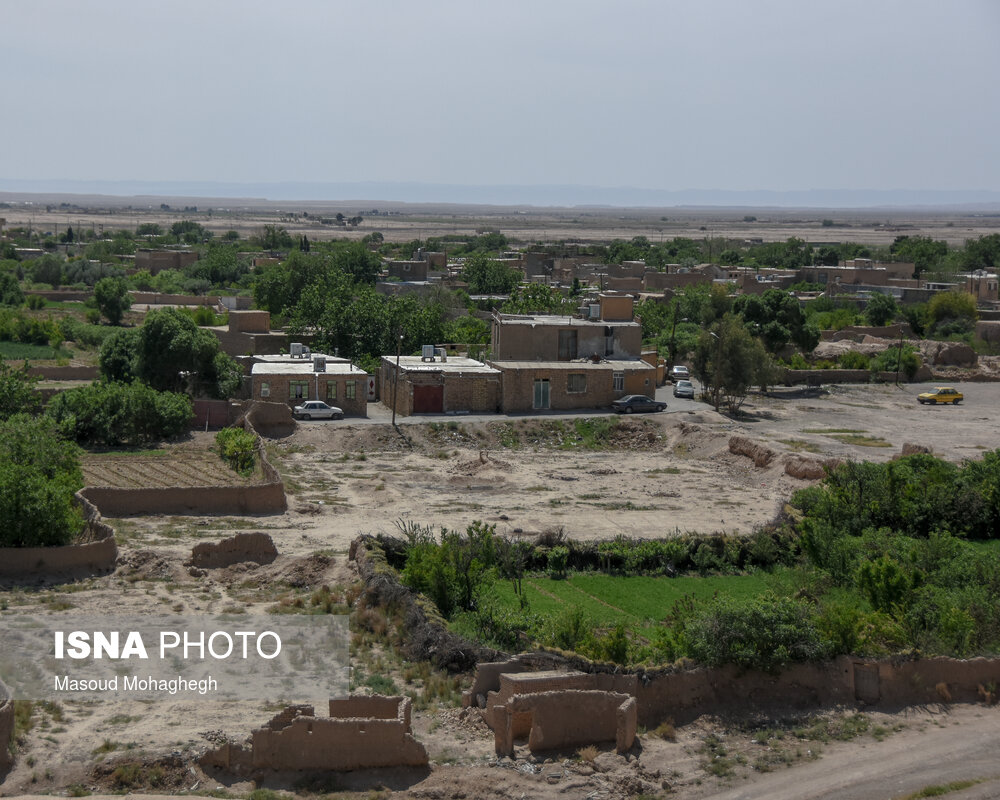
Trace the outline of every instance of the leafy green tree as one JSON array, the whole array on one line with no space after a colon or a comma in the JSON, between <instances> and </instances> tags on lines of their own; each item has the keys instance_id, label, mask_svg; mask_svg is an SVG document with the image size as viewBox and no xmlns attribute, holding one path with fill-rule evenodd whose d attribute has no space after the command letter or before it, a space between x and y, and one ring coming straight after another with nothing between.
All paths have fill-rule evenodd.
<instances>
[{"instance_id":1,"label":"leafy green tree","mask_svg":"<svg viewBox=\"0 0 1000 800\"><path fill-rule=\"evenodd\" d=\"M140 329L117 329L104 339L98 354L98 363L101 374L106 381L132 381L136 376L136 363L139 347Z\"/></svg>"},{"instance_id":2,"label":"leafy green tree","mask_svg":"<svg viewBox=\"0 0 1000 800\"><path fill-rule=\"evenodd\" d=\"M154 236L161 236L163 233L161 226L156 223L143 223L138 225L136 231L137 236L145 237Z\"/></svg>"},{"instance_id":3,"label":"leafy green tree","mask_svg":"<svg viewBox=\"0 0 1000 800\"><path fill-rule=\"evenodd\" d=\"M730 413L737 414L752 385L766 385L773 382L775 373L772 360L763 350L763 346L748 331L741 318L735 314L727 314L708 331L703 332L695 349L694 370L701 380L716 410L725 402Z\"/></svg>"},{"instance_id":4,"label":"leafy green tree","mask_svg":"<svg viewBox=\"0 0 1000 800\"><path fill-rule=\"evenodd\" d=\"M749 599L718 597L685 623L684 634L690 655L699 662L711 666L731 664L747 669L776 671L789 663L816 660L824 656L824 646L806 605L788 598L763 596Z\"/></svg>"},{"instance_id":5,"label":"leafy green tree","mask_svg":"<svg viewBox=\"0 0 1000 800\"><path fill-rule=\"evenodd\" d=\"M939 269L948 253L948 244L943 241L936 241L929 237L913 236L901 236L896 238L890 248L892 256L903 262L913 262L915 270L913 277L918 278L925 272L932 272Z\"/></svg>"},{"instance_id":6,"label":"leafy green tree","mask_svg":"<svg viewBox=\"0 0 1000 800\"><path fill-rule=\"evenodd\" d=\"M69 436L81 444L120 445L137 445L175 438L186 432L194 416L190 398L184 394L158 391L136 380L132 383L96 382L89 386L65 391L53 397L46 409L46 414Z\"/></svg>"},{"instance_id":7,"label":"leafy green tree","mask_svg":"<svg viewBox=\"0 0 1000 800\"><path fill-rule=\"evenodd\" d=\"M542 314L569 314L575 312L576 302L567 297L557 289L541 283L530 283L515 286L500 310L506 313L519 314L537 313Z\"/></svg>"},{"instance_id":8,"label":"leafy green tree","mask_svg":"<svg viewBox=\"0 0 1000 800\"><path fill-rule=\"evenodd\" d=\"M809 325L808 319L801 309L797 299L785 291L770 289L759 295L740 295L733 304L734 312L741 315L750 331L755 335L760 336L770 352L776 352L786 345L789 341L793 341L806 352L810 352L818 342L819 336L818 330Z\"/></svg>"},{"instance_id":9,"label":"leafy green tree","mask_svg":"<svg viewBox=\"0 0 1000 800\"><path fill-rule=\"evenodd\" d=\"M37 413L41 406L41 398L35 387L39 379L29 373L29 366L27 362L23 363L21 367L15 369L8 365L0 355L0 421L5 420L18 413L25 413L32 414Z\"/></svg>"},{"instance_id":10,"label":"leafy green tree","mask_svg":"<svg viewBox=\"0 0 1000 800\"><path fill-rule=\"evenodd\" d=\"M958 263L960 268L964 270L989 269L1000 267L1000 234L990 234L975 240L967 240L963 249L958 255Z\"/></svg>"},{"instance_id":11,"label":"leafy green tree","mask_svg":"<svg viewBox=\"0 0 1000 800\"><path fill-rule=\"evenodd\" d=\"M272 251L281 250L288 250L292 248L293 244L292 236L288 233L284 227L269 224L263 226L260 232L252 238L255 244L264 250Z\"/></svg>"},{"instance_id":12,"label":"leafy green tree","mask_svg":"<svg viewBox=\"0 0 1000 800\"><path fill-rule=\"evenodd\" d=\"M236 283L249 272L249 265L239 258L237 245L232 244L212 242L202 258L183 271L189 278L199 278L207 281L210 286L228 286Z\"/></svg>"},{"instance_id":13,"label":"leafy green tree","mask_svg":"<svg viewBox=\"0 0 1000 800\"><path fill-rule=\"evenodd\" d=\"M230 397L242 381L242 372L234 361L219 350L218 339L210 332L199 328L191 317L173 308L166 308L149 312L139 333L135 356L134 375L158 391L191 391L221 398Z\"/></svg>"},{"instance_id":14,"label":"leafy green tree","mask_svg":"<svg viewBox=\"0 0 1000 800\"><path fill-rule=\"evenodd\" d=\"M898 308L895 299L892 295L875 292L871 294L865 307L865 314L866 318L871 325L879 327L886 325L893 320L898 312Z\"/></svg>"},{"instance_id":15,"label":"leafy green tree","mask_svg":"<svg viewBox=\"0 0 1000 800\"><path fill-rule=\"evenodd\" d=\"M32 275L32 280L37 283L43 283L51 285L54 288L58 288L62 283L63 260L59 257L53 254L47 254L30 262L30 266Z\"/></svg>"},{"instance_id":16,"label":"leafy green tree","mask_svg":"<svg viewBox=\"0 0 1000 800\"><path fill-rule=\"evenodd\" d=\"M4 272L0 274L0 306L18 307L23 305L25 301L25 297L23 292L15 275L9 272Z\"/></svg>"},{"instance_id":17,"label":"leafy green tree","mask_svg":"<svg viewBox=\"0 0 1000 800\"><path fill-rule=\"evenodd\" d=\"M502 263L483 254L474 254L466 259L462 273L463 280L467 281L470 294L510 294L522 279L521 271L509 267Z\"/></svg>"},{"instance_id":18,"label":"leafy green tree","mask_svg":"<svg viewBox=\"0 0 1000 800\"><path fill-rule=\"evenodd\" d=\"M969 293L958 291L950 291L936 293L928 302L926 312L931 324L932 328L937 328L946 322L964 321L969 325L973 324L978 317L975 297Z\"/></svg>"},{"instance_id":19,"label":"leafy green tree","mask_svg":"<svg viewBox=\"0 0 1000 800\"><path fill-rule=\"evenodd\" d=\"M0 421L0 545L18 547L65 545L80 530L82 519L74 504L73 494L83 486L77 447L63 439L56 425L50 419L19 414Z\"/></svg>"},{"instance_id":20,"label":"leafy green tree","mask_svg":"<svg viewBox=\"0 0 1000 800\"><path fill-rule=\"evenodd\" d=\"M131 297L129 293L127 281L121 277L107 277L98 281L94 289L94 299L101 314L113 325L119 325L125 313L131 306Z\"/></svg>"}]
</instances>

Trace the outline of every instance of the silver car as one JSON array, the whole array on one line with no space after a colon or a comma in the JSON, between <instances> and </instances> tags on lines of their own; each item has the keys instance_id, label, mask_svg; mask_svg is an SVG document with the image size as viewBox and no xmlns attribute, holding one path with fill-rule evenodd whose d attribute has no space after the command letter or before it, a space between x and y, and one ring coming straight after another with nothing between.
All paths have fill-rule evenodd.
<instances>
[{"instance_id":1,"label":"silver car","mask_svg":"<svg viewBox=\"0 0 1000 800\"><path fill-rule=\"evenodd\" d=\"M314 400L305 402L301 405L294 407L293 416L297 419L305 420L318 419L344 419L344 413L342 409L329 405L322 401Z\"/></svg>"},{"instance_id":2,"label":"silver car","mask_svg":"<svg viewBox=\"0 0 1000 800\"><path fill-rule=\"evenodd\" d=\"M675 385L673 391L673 396L680 398L687 398L694 399L695 392L693 383L689 380L678 380Z\"/></svg>"},{"instance_id":3,"label":"silver car","mask_svg":"<svg viewBox=\"0 0 1000 800\"><path fill-rule=\"evenodd\" d=\"M690 377L689 368L683 365L673 365L669 371L669 377L672 382L676 382L680 380L688 380Z\"/></svg>"}]
</instances>

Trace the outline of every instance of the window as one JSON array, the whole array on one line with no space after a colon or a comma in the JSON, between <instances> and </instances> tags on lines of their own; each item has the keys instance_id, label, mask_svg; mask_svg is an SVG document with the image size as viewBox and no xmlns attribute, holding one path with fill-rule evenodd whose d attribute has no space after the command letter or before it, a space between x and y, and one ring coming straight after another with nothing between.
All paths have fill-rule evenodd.
<instances>
[{"instance_id":1,"label":"window","mask_svg":"<svg viewBox=\"0 0 1000 800\"><path fill-rule=\"evenodd\" d=\"M582 393L586 392L586 374L582 373L572 373L567 376L567 393Z\"/></svg>"},{"instance_id":2,"label":"window","mask_svg":"<svg viewBox=\"0 0 1000 800\"><path fill-rule=\"evenodd\" d=\"M625 375L624 371L615 371L613 374L613 391L624 391L625 387Z\"/></svg>"},{"instance_id":3,"label":"window","mask_svg":"<svg viewBox=\"0 0 1000 800\"><path fill-rule=\"evenodd\" d=\"M337 398L337 383L333 381L328 381L326 385L326 399L329 401L335 401Z\"/></svg>"},{"instance_id":4,"label":"window","mask_svg":"<svg viewBox=\"0 0 1000 800\"><path fill-rule=\"evenodd\" d=\"M301 400L307 398L309 393L309 381L289 381L289 399Z\"/></svg>"},{"instance_id":5,"label":"window","mask_svg":"<svg viewBox=\"0 0 1000 800\"><path fill-rule=\"evenodd\" d=\"M533 409L546 409L550 408L550 383L549 379L537 379L534 381L533 404Z\"/></svg>"},{"instance_id":6,"label":"window","mask_svg":"<svg viewBox=\"0 0 1000 800\"><path fill-rule=\"evenodd\" d=\"M260 398L269 398L270 394L270 389L269 382L261 382L260 387Z\"/></svg>"},{"instance_id":7,"label":"window","mask_svg":"<svg viewBox=\"0 0 1000 800\"><path fill-rule=\"evenodd\" d=\"M356 381L346 381L345 384L345 399L351 400L355 399L356 395Z\"/></svg>"},{"instance_id":8,"label":"window","mask_svg":"<svg viewBox=\"0 0 1000 800\"><path fill-rule=\"evenodd\" d=\"M561 361L567 361L577 358L577 331L573 330L560 330L558 333L558 351L557 358Z\"/></svg>"}]
</instances>

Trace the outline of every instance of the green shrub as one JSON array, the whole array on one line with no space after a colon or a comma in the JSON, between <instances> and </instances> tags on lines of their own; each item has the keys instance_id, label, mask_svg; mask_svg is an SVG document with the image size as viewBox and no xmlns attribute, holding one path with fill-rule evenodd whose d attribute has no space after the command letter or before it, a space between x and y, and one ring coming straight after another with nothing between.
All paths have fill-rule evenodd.
<instances>
[{"instance_id":1,"label":"green shrub","mask_svg":"<svg viewBox=\"0 0 1000 800\"><path fill-rule=\"evenodd\" d=\"M806 606L791 599L767 595L740 601L720 596L685 623L684 632L690 656L709 666L734 664L743 668L774 671L791 662L817 660L825 656L823 644Z\"/></svg>"},{"instance_id":2,"label":"green shrub","mask_svg":"<svg viewBox=\"0 0 1000 800\"><path fill-rule=\"evenodd\" d=\"M73 495L83 484L77 447L63 438L51 420L19 414L0 422L0 521L0 545L19 547L65 545L80 529L82 521L74 503Z\"/></svg>"},{"instance_id":3,"label":"green shrub","mask_svg":"<svg viewBox=\"0 0 1000 800\"><path fill-rule=\"evenodd\" d=\"M58 423L65 434L81 443L115 446L123 444L134 445L175 438L186 432L194 416L191 401L186 395L167 392L158 392L143 383L97 382L87 386L60 393L53 397L46 409L46 414Z\"/></svg>"},{"instance_id":4,"label":"green shrub","mask_svg":"<svg viewBox=\"0 0 1000 800\"><path fill-rule=\"evenodd\" d=\"M248 476L253 472L256 461L256 437L251 433L241 428L225 428L217 433L216 442L219 448L220 456L229 464L230 468L244 476Z\"/></svg>"},{"instance_id":5,"label":"green shrub","mask_svg":"<svg viewBox=\"0 0 1000 800\"><path fill-rule=\"evenodd\" d=\"M838 359L839 365L842 369L870 369L870 358L866 354L856 351L849 351L840 355Z\"/></svg>"},{"instance_id":6,"label":"green shrub","mask_svg":"<svg viewBox=\"0 0 1000 800\"><path fill-rule=\"evenodd\" d=\"M551 576L559 578L565 577L569 555L569 551L567 547L561 545L552 548L548 554L547 561L548 571Z\"/></svg>"}]
</instances>

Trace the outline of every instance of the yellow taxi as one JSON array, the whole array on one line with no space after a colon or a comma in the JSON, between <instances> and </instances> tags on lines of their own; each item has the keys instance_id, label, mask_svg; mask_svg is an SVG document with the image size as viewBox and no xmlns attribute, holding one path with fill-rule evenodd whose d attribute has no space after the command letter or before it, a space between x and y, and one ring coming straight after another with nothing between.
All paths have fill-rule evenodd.
<instances>
[{"instance_id":1,"label":"yellow taxi","mask_svg":"<svg viewBox=\"0 0 1000 800\"><path fill-rule=\"evenodd\" d=\"M963 394L952 387L935 387L933 390L919 394L918 397L918 402L922 404L959 404L964 398Z\"/></svg>"}]
</instances>

